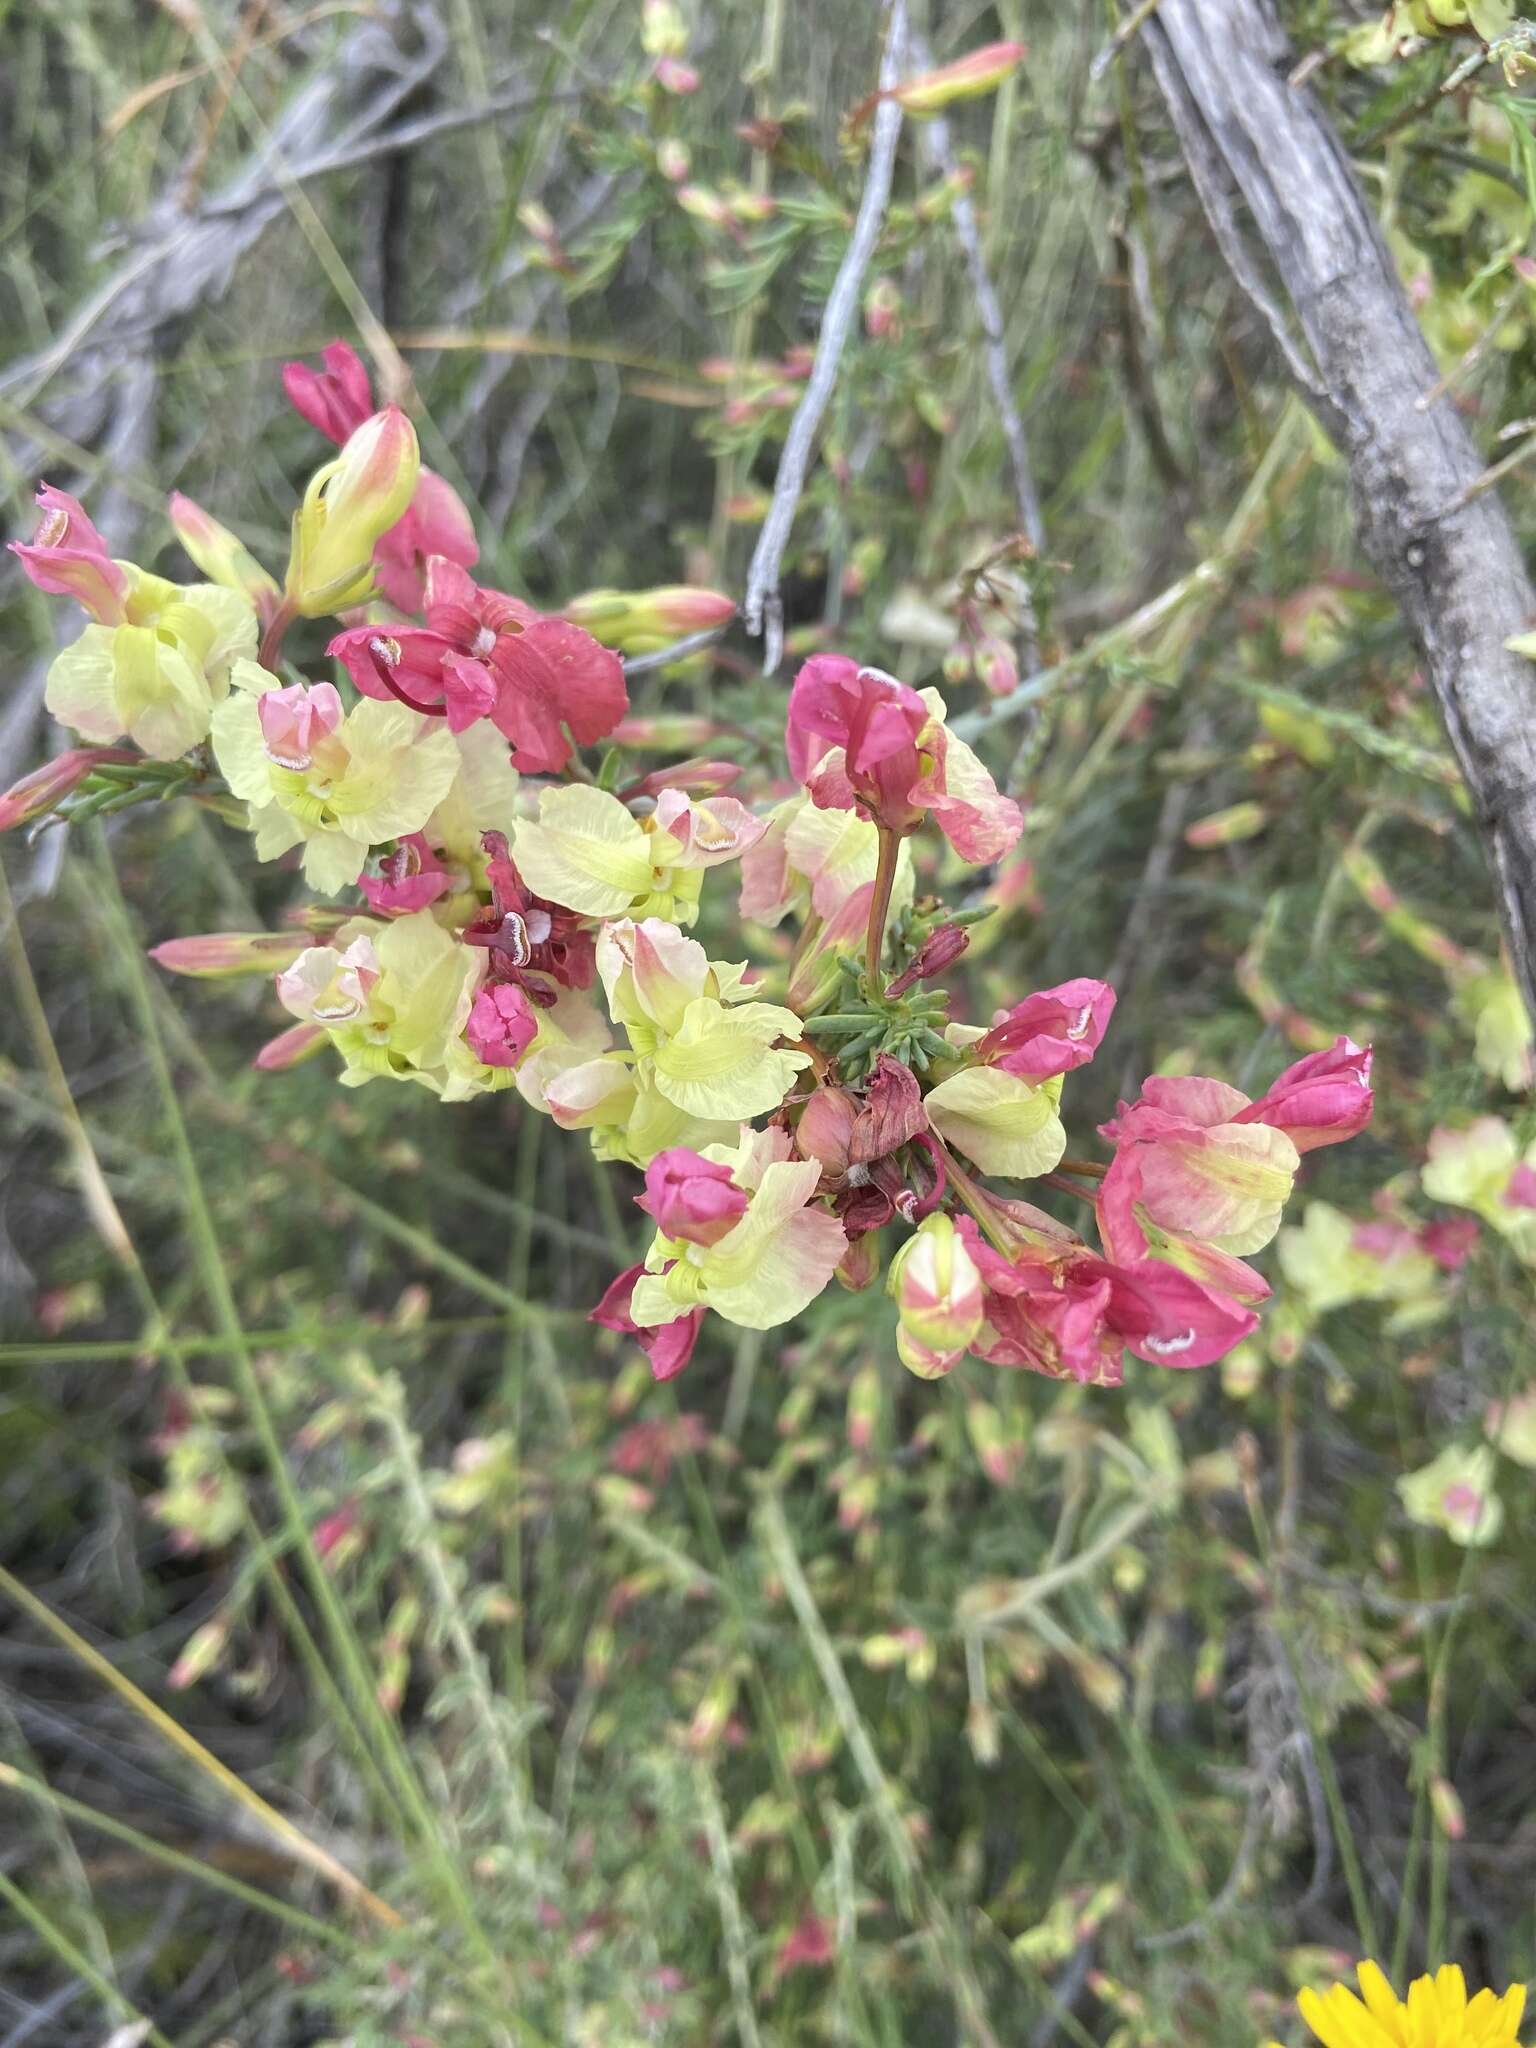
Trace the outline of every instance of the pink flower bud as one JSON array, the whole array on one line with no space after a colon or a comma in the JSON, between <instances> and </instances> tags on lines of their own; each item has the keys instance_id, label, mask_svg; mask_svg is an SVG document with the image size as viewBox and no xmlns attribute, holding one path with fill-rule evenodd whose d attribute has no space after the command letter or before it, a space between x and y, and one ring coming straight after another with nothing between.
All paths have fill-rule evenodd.
<instances>
[{"instance_id":1,"label":"pink flower bud","mask_svg":"<svg viewBox=\"0 0 1536 2048\"><path fill-rule=\"evenodd\" d=\"M1370 1083L1372 1052L1341 1035L1329 1049L1308 1055L1281 1074L1264 1097L1239 1111L1231 1120L1239 1124L1260 1122L1287 1133L1299 1153L1349 1139L1369 1124L1373 1110L1373 1094Z\"/></svg>"},{"instance_id":2,"label":"pink flower bud","mask_svg":"<svg viewBox=\"0 0 1536 2048\"><path fill-rule=\"evenodd\" d=\"M375 544L401 519L412 501L420 471L419 449L413 426L397 406L389 406L363 421L347 439L338 457L311 477L294 524L294 538L287 578L287 594L303 617L321 616L367 599L373 585L372 560Z\"/></svg>"},{"instance_id":3,"label":"pink flower bud","mask_svg":"<svg viewBox=\"0 0 1536 2048\"><path fill-rule=\"evenodd\" d=\"M853 1129L859 1113L859 1101L849 1090L839 1087L820 1087L808 1098L795 1129L795 1143L802 1157L819 1161L826 1176L837 1177L845 1174L850 1160Z\"/></svg>"},{"instance_id":4,"label":"pink flower bud","mask_svg":"<svg viewBox=\"0 0 1536 2048\"><path fill-rule=\"evenodd\" d=\"M886 986L885 994L888 1000L896 1000L919 982L942 972L965 952L969 944L969 933L964 927L947 922L931 931L906 969Z\"/></svg>"},{"instance_id":5,"label":"pink flower bud","mask_svg":"<svg viewBox=\"0 0 1536 2048\"><path fill-rule=\"evenodd\" d=\"M1009 696L1018 685L1019 669L1013 649L999 635L987 634L978 639L974 653L975 671L982 684L993 696L1002 697Z\"/></svg>"},{"instance_id":6,"label":"pink flower bud","mask_svg":"<svg viewBox=\"0 0 1536 2048\"><path fill-rule=\"evenodd\" d=\"M957 61L897 84L890 94L908 114L922 118L936 114L955 101L990 93L1005 81L1026 54L1025 46L1016 42L999 41L977 49Z\"/></svg>"},{"instance_id":7,"label":"pink flower bud","mask_svg":"<svg viewBox=\"0 0 1536 2048\"><path fill-rule=\"evenodd\" d=\"M879 278L866 290L863 306L865 331L872 340L899 336L901 325L902 295L893 278Z\"/></svg>"},{"instance_id":8,"label":"pink flower bud","mask_svg":"<svg viewBox=\"0 0 1536 2048\"><path fill-rule=\"evenodd\" d=\"M328 1043L324 1029L317 1024L299 1023L279 1034L265 1044L255 1056L251 1064L262 1072L280 1072L297 1065L321 1050Z\"/></svg>"},{"instance_id":9,"label":"pink flower bud","mask_svg":"<svg viewBox=\"0 0 1536 2048\"><path fill-rule=\"evenodd\" d=\"M254 973L269 974L288 967L306 950L307 940L303 933L255 933L219 932L168 940L150 949L148 957L168 971L193 978L231 978Z\"/></svg>"},{"instance_id":10,"label":"pink flower bud","mask_svg":"<svg viewBox=\"0 0 1536 2048\"><path fill-rule=\"evenodd\" d=\"M691 165L690 153L685 145L675 138L666 138L657 146L656 163L659 174L670 183L680 183L687 178Z\"/></svg>"},{"instance_id":11,"label":"pink flower bud","mask_svg":"<svg viewBox=\"0 0 1536 2048\"><path fill-rule=\"evenodd\" d=\"M486 1065L501 1068L516 1068L536 1035L539 1021L525 991L513 983L498 983L480 988L475 997L465 1029L465 1038L477 1057Z\"/></svg>"},{"instance_id":12,"label":"pink flower bud","mask_svg":"<svg viewBox=\"0 0 1536 2048\"><path fill-rule=\"evenodd\" d=\"M124 568L109 557L104 541L76 499L44 483L36 494L42 517L31 542L8 544L33 584L44 593L74 597L98 624L123 623L128 582Z\"/></svg>"},{"instance_id":13,"label":"pink flower bud","mask_svg":"<svg viewBox=\"0 0 1536 2048\"><path fill-rule=\"evenodd\" d=\"M142 758L131 750L102 747L70 750L39 767L0 794L0 833L27 824L51 811L60 801L83 783L99 765L107 763L130 763Z\"/></svg>"},{"instance_id":14,"label":"pink flower bud","mask_svg":"<svg viewBox=\"0 0 1536 2048\"><path fill-rule=\"evenodd\" d=\"M676 1147L659 1154L646 1169L646 1192L635 1200L651 1216L664 1236L706 1246L718 1243L747 1211L747 1192L736 1186L726 1165L708 1161L687 1147Z\"/></svg>"},{"instance_id":15,"label":"pink flower bud","mask_svg":"<svg viewBox=\"0 0 1536 2048\"><path fill-rule=\"evenodd\" d=\"M1115 1007L1116 993L1104 982L1082 977L1030 996L1002 1015L975 1048L978 1059L1022 1078L1036 1080L1068 1072L1089 1062L1100 1044Z\"/></svg>"},{"instance_id":16,"label":"pink flower bud","mask_svg":"<svg viewBox=\"0 0 1536 2048\"><path fill-rule=\"evenodd\" d=\"M297 361L286 363L281 373L284 390L291 404L313 426L339 447L374 410L369 374L356 352L347 343L337 340L322 350L323 373Z\"/></svg>"},{"instance_id":17,"label":"pink flower bud","mask_svg":"<svg viewBox=\"0 0 1536 2048\"><path fill-rule=\"evenodd\" d=\"M312 767L316 748L341 726L345 713L339 694L333 684L306 685L301 683L265 692L256 701L266 756L274 765L295 772L306 772Z\"/></svg>"}]
</instances>

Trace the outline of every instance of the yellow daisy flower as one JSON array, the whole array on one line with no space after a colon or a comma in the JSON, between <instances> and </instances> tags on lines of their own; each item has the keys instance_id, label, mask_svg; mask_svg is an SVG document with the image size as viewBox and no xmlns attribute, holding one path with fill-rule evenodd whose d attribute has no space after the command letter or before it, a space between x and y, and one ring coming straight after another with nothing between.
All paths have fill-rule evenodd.
<instances>
[{"instance_id":1,"label":"yellow daisy flower","mask_svg":"<svg viewBox=\"0 0 1536 2048\"><path fill-rule=\"evenodd\" d=\"M1443 1965L1434 1976L1422 1976L1411 1985L1406 2001L1399 2001L1378 1965L1364 1960L1357 1968L1361 1997L1339 1984L1323 1995L1305 1988L1298 1997L1298 2010L1322 2048L1519 2048L1518 2031L1525 2004L1524 1986L1512 1986L1500 1997L1485 1988L1469 2000L1463 1973L1457 1965Z\"/></svg>"}]
</instances>

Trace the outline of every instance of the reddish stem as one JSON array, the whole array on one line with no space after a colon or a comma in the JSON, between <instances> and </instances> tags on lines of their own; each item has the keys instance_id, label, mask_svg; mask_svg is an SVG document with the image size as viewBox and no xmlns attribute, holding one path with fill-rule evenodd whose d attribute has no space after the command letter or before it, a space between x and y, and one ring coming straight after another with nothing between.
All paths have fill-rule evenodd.
<instances>
[{"instance_id":1,"label":"reddish stem","mask_svg":"<svg viewBox=\"0 0 1536 2048\"><path fill-rule=\"evenodd\" d=\"M870 907L866 939L865 966L868 994L872 997L879 995L880 965L887 919L902 836L882 825L879 830L879 847L877 867Z\"/></svg>"},{"instance_id":2,"label":"reddish stem","mask_svg":"<svg viewBox=\"0 0 1536 2048\"><path fill-rule=\"evenodd\" d=\"M288 631L298 614L296 604L285 595L280 601L267 625L261 641L258 656L259 665L272 673L277 673L282 645Z\"/></svg>"},{"instance_id":3,"label":"reddish stem","mask_svg":"<svg viewBox=\"0 0 1536 2048\"><path fill-rule=\"evenodd\" d=\"M1106 1165L1094 1162L1064 1158L1058 1162L1058 1171L1096 1180L1102 1180L1110 1170Z\"/></svg>"}]
</instances>

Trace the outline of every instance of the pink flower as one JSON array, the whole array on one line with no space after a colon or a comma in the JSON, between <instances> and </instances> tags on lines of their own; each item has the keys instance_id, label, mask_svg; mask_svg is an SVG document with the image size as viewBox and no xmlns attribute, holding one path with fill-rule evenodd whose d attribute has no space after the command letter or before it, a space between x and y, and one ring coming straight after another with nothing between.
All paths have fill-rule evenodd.
<instances>
[{"instance_id":1,"label":"pink flower","mask_svg":"<svg viewBox=\"0 0 1536 2048\"><path fill-rule=\"evenodd\" d=\"M516 1068L538 1031L538 1020L525 992L514 983L502 982L482 986L475 995L463 1036L482 1063L497 1068Z\"/></svg>"},{"instance_id":2,"label":"pink flower","mask_svg":"<svg viewBox=\"0 0 1536 2048\"><path fill-rule=\"evenodd\" d=\"M1014 844L1022 829L1022 813L997 787L973 751L946 730L944 702L934 690L918 692L893 677L838 655L819 655L804 663L791 690L786 737L790 766L820 809L855 809L890 832L905 836L930 815L963 859L976 864L996 859Z\"/></svg>"},{"instance_id":3,"label":"pink flower","mask_svg":"<svg viewBox=\"0 0 1536 2048\"><path fill-rule=\"evenodd\" d=\"M388 915L404 915L425 908L453 889L454 879L422 832L401 836L392 851L378 859L378 874L363 873L357 882L372 908Z\"/></svg>"},{"instance_id":4,"label":"pink flower","mask_svg":"<svg viewBox=\"0 0 1536 2048\"><path fill-rule=\"evenodd\" d=\"M808 786L819 808L856 808L889 831L906 835L922 822L923 810L909 795L922 773L918 743L930 720L929 710L917 692L890 675L838 655L819 655L807 660L796 676L789 701L786 742L792 772ZM837 753L835 768L825 765L829 752Z\"/></svg>"},{"instance_id":5,"label":"pink flower","mask_svg":"<svg viewBox=\"0 0 1536 2048\"><path fill-rule=\"evenodd\" d=\"M1242 1259L1203 1240L1164 1228L1153 1221L1143 1200L1142 1155L1135 1147L1120 1151L1100 1186L1096 1202L1096 1219L1107 1258L1118 1267L1137 1272L1144 1262L1155 1259L1177 1267L1205 1286L1242 1303L1253 1304L1266 1300L1272 1291L1266 1279Z\"/></svg>"},{"instance_id":6,"label":"pink flower","mask_svg":"<svg viewBox=\"0 0 1536 2048\"><path fill-rule=\"evenodd\" d=\"M706 1246L717 1243L748 1210L748 1193L734 1183L729 1166L707 1160L691 1149L680 1145L658 1154L646 1169L645 1192L635 1200L654 1220L664 1236Z\"/></svg>"},{"instance_id":7,"label":"pink flower","mask_svg":"<svg viewBox=\"0 0 1536 2048\"><path fill-rule=\"evenodd\" d=\"M441 475L422 467L411 503L402 518L377 542L374 552L375 578L385 598L399 610L413 614L421 608L425 586L424 572L431 556L441 556L468 569L477 561L479 551L472 523L462 502ZM282 379L287 397L305 419L338 446L375 411L367 368L348 344L337 340L322 350L323 372L296 361L283 365Z\"/></svg>"},{"instance_id":8,"label":"pink flower","mask_svg":"<svg viewBox=\"0 0 1536 2048\"><path fill-rule=\"evenodd\" d=\"M354 429L375 411L368 372L355 351L343 341L334 341L321 351L325 370L317 371L298 360L284 364L281 374L284 390L291 404L316 429L338 446L344 443Z\"/></svg>"},{"instance_id":9,"label":"pink flower","mask_svg":"<svg viewBox=\"0 0 1536 2048\"><path fill-rule=\"evenodd\" d=\"M492 902L460 935L465 943L486 948L493 954L498 979L517 981L539 1007L551 1007L557 996L556 985L574 989L590 988L595 974L595 938L584 919L531 893L522 882L502 833L488 832L482 835Z\"/></svg>"},{"instance_id":10,"label":"pink flower","mask_svg":"<svg viewBox=\"0 0 1536 2048\"><path fill-rule=\"evenodd\" d=\"M1536 1167L1523 1162L1515 1167L1503 1191L1502 1202L1507 1207L1526 1209L1536 1209Z\"/></svg>"},{"instance_id":11,"label":"pink flower","mask_svg":"<svg viewBox=\"0 0 1536 2048\"><path fill-rule=\"evenodd\" d=\"M1477 1245L1481 1226L1475 1217L1467 1216L1435 1222L1425 1227L1419 1237L1423 1249L1444 1271L1457 1271L1464 1267Z\"/></svg>"},{"instance_id":12,"label":"pink flower","mask_svg":"<svg viewBox=\"0 0 1536 2048\"><path fill-rule=\"evenodd\" d=\"M1153 1226L1177 1236L1202 1240L1236 1256L1258 1250L1274 1236L1299 1163L1296 1147L1284 1132L1266 1123L1236 1120L1251 1104L1239 1091L1213 1079L1153 1076L1134 1105L1119 1104L1119 1117L1100 1127L1101 1134L1134 1161L1138 1201Z\"/></svg>"},{"instance_id":13,"label":"pink flower","mask_svg":"<svg viewBox=\"0 0 1536 2048\"><path fill-rule=\"evenodd\" d=\"M1002 1015L975 1047L977 1059L1024 1079L1039 1080L1069 1071L1089 1062L1099 1046L1116 1004L1115 992L1104 982L1081 977L1029 996Z\"/></svg>"},{"instance_id":14,"label":"pink flower","mask_svg":"<svg viewBox=\"0 0 1536 2048\"><path fill-rule=\"evenodd\" d=\"M44 593L73 596L97 623L114 626L126 619L127 574L109 555L104 541L76 498L45 484L40 486L35 498L42 515L31 543L9 543L31 582Z\"/></svg>"},{"instance_id":15,"label":"pink flower","mask_svg":"<svg viewBox=\"0 0 1536 2048\"><path fill-rule=\"evenodd\" d=\"M345 712L336 686L325 682L311 686L300 683L262 693L256 703L266 757L277 766L297 773L311 769L317 747L341 726Z\"/></svg>"},{"instance_id":16,"label":"pink flower","mask_svg":"<svg viewBox=\"0 0 1536 2048\"><path fill-rule=\"evenodd\" d=\"M633 1337L649 1357L653 1376L658 1381L670 1380L682 1371L691 1357L705 1313L701 1307L655 1328L638 1328L628 1313L635 1286L646 1270L638 1263L619 1274L609 1286L598 1305L587 1316L591 1322Z\"/></svg>"},{"instance_id":17,"label":"pink flower","mask_svg":"<svg viewBox=\"0 0 1536 2048\"><path fill-rule=\"evenodd\" d=\"M1285 1132L1300 1153L1353 1137L1370 1122L1373 1110L1371 1082L1372 1049L1359 1047L1346 1036L1340 1036L1331 1048L1307 1056L1284 1071L1262 1098L1235 1114L1234 1123L1262 1122Z\"/></svg>"},{"instance_id":18,"label":"pink flower","mask_svg":"<svg viewBox=\"0 0 1536 2048\"><path fill-rule=\"evenodd\" d=\"M530 774L559 772L572 755L564 726L580 744L590 744L609 735L629 705L622 662L581 628L558 618L543 616L516 598L477 586L460 565L438 555L426 565L426 627L351 628L333 638L327 652L342 661L361 692L377 698L396 697L421 711L444 714L455 733L485 717L511 741L513 765Z\"/></svg>"},{"instance_id":19,"label":"pink flower","mask_svg":"<svg viewBox=\"0 0 1536 2048\"><path fill-rule=\"evenodd\" d=\"M1011 1261L986 1244L970 1219L959 1224L987 1287L986 1325L974 1351L990 1361L1100 1385L1121 1384L1124 1349L1149 1362L1184 1368L1202 1367L1221 1358L1257 1326L1257 1315L1225 1294L1159 1258L1143 1258L1128 1266L1097 1257L1080 1245L1024 1246Z\"/></svg>"},{"instance_id":20,"label":"pink flower","mask_svg":"<svg viewBox=\"0 0 1536 2048\"><path fill-rule=\"evenodd\" d=\"M807 1911L779 1948L773 1962L773 1975L776 1979L792 1968L810 1966L827 1966L834 1960L835 1952L830 1924L815 1912Z\"/></svg>"}]
</instances>

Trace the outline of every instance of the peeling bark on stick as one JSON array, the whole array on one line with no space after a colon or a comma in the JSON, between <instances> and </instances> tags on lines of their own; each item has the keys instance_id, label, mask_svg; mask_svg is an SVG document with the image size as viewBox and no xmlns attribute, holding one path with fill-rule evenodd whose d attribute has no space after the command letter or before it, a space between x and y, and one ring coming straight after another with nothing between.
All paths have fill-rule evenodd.
<instances>
[{"instance_id":1,"label":"peeling bark on stick","mask_svg":"<svg viewBox=\"0 0 1536 2048\"><path fill-rule=\"evenodd\" d=\"M1493 490L1466 497L1484 464L1448 396L1424 404L1439 375L1338 135L1311 92L1286 84L1293 58L1270 0L1163 0L1144 33L1152 64L1213 232L1236 277L1270 327L1294 382L1347 459L1360 543L1402 609L1419 649L1469 791L1495 880L1515 972L1536 1018L1536 666L1502 644L1536 616L1536 596L1507 516Z\"/></svg>"}]
</instances>

